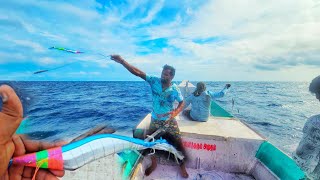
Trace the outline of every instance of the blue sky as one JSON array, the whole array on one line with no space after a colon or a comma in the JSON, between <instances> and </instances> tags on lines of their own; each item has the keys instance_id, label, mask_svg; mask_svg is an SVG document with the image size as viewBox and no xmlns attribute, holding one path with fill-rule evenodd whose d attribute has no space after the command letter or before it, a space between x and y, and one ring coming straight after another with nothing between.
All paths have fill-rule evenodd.
<instances>
[{"instance_id":1,"label":"blue sky","mask_svg":"<svg viewBox=\"0 0 320 180\"><path fill-rule=\"evenodd\" d=\"M167 64L175 66L177 71L175 80L183 79L211 81L309 81L320 73L320 2L313 0L287 0L277 1L245 0L241 1L225 0L185 0L162 0L152 1L136 0L124 1L116 0L78 1L12 0L1 3L0 10L0 80L38 80L42 81L51 80L63 81L74 80L140 80L125 70L122 66L111 61L100 55L119 54L129 62L149 74L160 75L162 65ZM86 52L82 54L73 54L47 49L52 46L63 47ZM45 73L33 75L32 73L43 69L56 69Z\"/></svg>"}]
</instances>

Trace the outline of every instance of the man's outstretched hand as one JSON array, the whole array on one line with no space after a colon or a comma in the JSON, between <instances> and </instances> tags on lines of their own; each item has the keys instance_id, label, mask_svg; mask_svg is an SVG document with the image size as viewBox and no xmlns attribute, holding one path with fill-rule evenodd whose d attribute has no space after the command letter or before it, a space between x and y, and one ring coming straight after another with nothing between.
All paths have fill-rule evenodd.
<instances>
[{"instance_id":1,"label":"man's outstretched hand","mask_svg":"<svg viewBox=\"0 0 320 180\"><path fill-rule=\"evenodd\" d=\"M120 55L111 55L110 59L118 63L122 64L124 60Z\"/></svg>"}]
</instances>

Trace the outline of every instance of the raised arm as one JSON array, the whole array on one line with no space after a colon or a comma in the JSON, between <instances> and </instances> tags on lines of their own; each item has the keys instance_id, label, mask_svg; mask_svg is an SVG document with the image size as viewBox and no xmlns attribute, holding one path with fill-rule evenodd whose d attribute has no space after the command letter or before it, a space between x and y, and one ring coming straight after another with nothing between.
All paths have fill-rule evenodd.
<instances>
[{"instance_id":1,"label":"raised arm","mask_svg":"<svg viewBox=\"0 0 320 180\"><path fill-rule=\"evenodd\" d=\"M209 91L208 92L212 99L220 98L225 97L223 96L227 93L228 89L232 86L230 84L226 84L224 88L219 92L215 92Z\"/></svg>"},{"instance_id":2,"label":"raised arm","mask_svg":"<svg viewBox=\"0 0 320 180\"><path fill-rule=\"evenodd\" d=\"M118 63L123 65L128 71L137 76L143 79L144 80L146 80L146 74L144 72L137 68L127 62L119 55L111 55L111 60L112 60Z\"/></svg>"}]
</instances>

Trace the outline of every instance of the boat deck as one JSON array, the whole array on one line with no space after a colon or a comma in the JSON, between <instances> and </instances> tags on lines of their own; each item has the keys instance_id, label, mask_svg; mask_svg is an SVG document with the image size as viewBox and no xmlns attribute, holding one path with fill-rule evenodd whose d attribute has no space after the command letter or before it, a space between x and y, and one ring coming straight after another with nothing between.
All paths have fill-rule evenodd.
<instances>
[{"instance_id":1,"label":"boat deck","mask_svg":"<svg viewBox=\"0 0 320 180\"><path fill-rule=\"evenodd\" d=\"M120 164L119 160L118 155L111 155L106 157L105 157L90 163L74 171L65 171L65 175L60 179L71 180L89 179L96 180L107 180L111 179L116 180L122 180Z\"/></svg>"},{"instance_id":2,"label":"boat deck","mask_svg":"<svg viewBox=\"0 0 320 180\"><path fill-rule=\"evenodd\" d=\"M183 136L205 139L224 139L235 138L259 140L265 139L259 135L247 126L238 120L232 117L215 117L211 116L208 122L201 122L191 121L181 114L176 117ZM61 179L68 179L72 180L81 179L122 179L121 174L121 169L118 155L112 155L86 165L75 171L67 171L65 176ZM205 171L188 168L188 172L190 176L190 179L194 179L203 174L203 178L211 179L215 177L214 179L254 179L248 175L233 173L228 173L220 171ZM152 173L150 177L145 177L141 174L135 177L143 177L143 179L177 179L181 178L179 172L178 166L174 166L159 164L157 170ZM137 128L142 130L148 128L151 120L151 116L149 113L140 123ZM138 168L141 172L144 168Z\"/></svg>"},{"instance_id":3,"label":"boat deck","mask_svg":"<svg viewBox=\"0 0 320 180\"><path fill-rule=\"evenodd\" d=\"M235 118L215 117L211 116L207 122L198 122L189 120L188 118L181 114L176 117L176 119L178 122L180 130L183 136L194 137L201 136L199 137L203 138L207 137L211 139L214 138L235 138L248 139L263 140L264 138L260 135L244 124ZM139 129L148 129L151 119L151 115L149 113L141 122L137 127Z\"/></svg>"},{"instance_id":4,"label":"boat deck","mask_svg":"<svg viewBox=\"0 0 320 180\"><path fill-rule=\"evenodd\" d=\"M123 180L121 173L120 162L118 162L117 154L113 156L109 156L96 161L86 165L79 169L74 171L66 171L65 176L60 179L71 180L87 179L102 180L110 179L117 180ZM182 180L186 180L180 176L179 166L174 166L158 164L157 169L149 176L143 176L145 169L140 167L134 179L135 180L141 179L150 180L169 180L173 179ZM218 171L209 171L199 170L190 168L186 168L189 175L189 179L196 180L194 179L211 180L213 179L218 180L227 180L231 179L248 180L253 180L254 178L248 175L235 173L229 173ZM147 157L145 163L150 163L150 161Z\"/></svg>"},{"instance_id":5,"label":"boat deck","mask_svg":"<svg viewBox=\"0 0 320 180\"><path fill-rule=\"evenodd\" d=\"M254 180L254 177L243 174L229 173L218 171L208 171L198 170L190 168L186 168L189 175L188 179L197 180L229 180L233 179L240 180ZM186 180L180 176L180 171L178 166L174 166L174 167L170 166L162 165L159 164L156 170L149 176L143 176L143 180L154 180L158 179L165 180L173 180L171 179L180 180Z\"/></svg>"}]
</instances>

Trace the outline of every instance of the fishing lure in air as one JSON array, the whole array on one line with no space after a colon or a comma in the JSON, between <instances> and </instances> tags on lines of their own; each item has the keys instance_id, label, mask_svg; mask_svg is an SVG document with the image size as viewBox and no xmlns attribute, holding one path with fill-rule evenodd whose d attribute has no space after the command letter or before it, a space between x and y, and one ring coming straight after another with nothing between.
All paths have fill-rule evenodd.
<instances>
[{"instance_id":1,"label":"fishing lure in air","mask_svg":"<svg viewBox=\"0 0 320 180\"><path fill-rule=\"evenodd\" d=\"M77 50L73 50L61 47L57 47L53 46L53 47L48 48L50 49L54 49L63 51L75 54L85 53Z\"/></svg>"},{"instance_id":2,"label":"fishing lure in air","mask_svg":"<svg viewBox=\"0 0 320 180\"><path fill-rule=\"evenodd\" d=\"M66 49L68 48L58 47L53 46L48 49L54 49L67 52L70 53L77 54L84 53L84 52L76 50ZM55 70L68 66L72 64L77 63L78 62L73 62L65 65L50 69L38 70L40 71L33 72L33 74L39 74L54 70ZM108 56L101 53L96 53L96 54L104 57L105 58L109 58L110 56L109 54Z\"/></svg>"},{"instance_id":3,"label":"fishing lure in air","mask_svg":"<svg viewBox=\"0 0 320 180\"><path fill-rule=\"evenodd\" d=\"M11 159L9 166L13 164L16 165L21 165L33 167L45 168L55 170L75 170L93 161L109 155L121 152L128 149L141 150L149 148L160 150L168 151L174 155L176 159L178 158L182 160L184 157L181 152L176 149L165 140L161 139L151 142L147 142L139 139L123 136L112 134L101 134L92 136L86 138L63 146L28 154Z\"/></svg>"},{"instance_id":4,"label":"fishing lure in air","mask_svg":"<svg viewBox=\"0 0 320 180\"><path fill-rule=\"evenodd\" d=\"M85 53L83 51L73 50L67 48L59 47L57 47L53 46L48 49L54 49L67 52L75 54ZM110 55L105 55L101 53L96 53L98 52L94 53L95 54L102 56L106 58L110 57Z\"/></svg>"}]
</instances>

